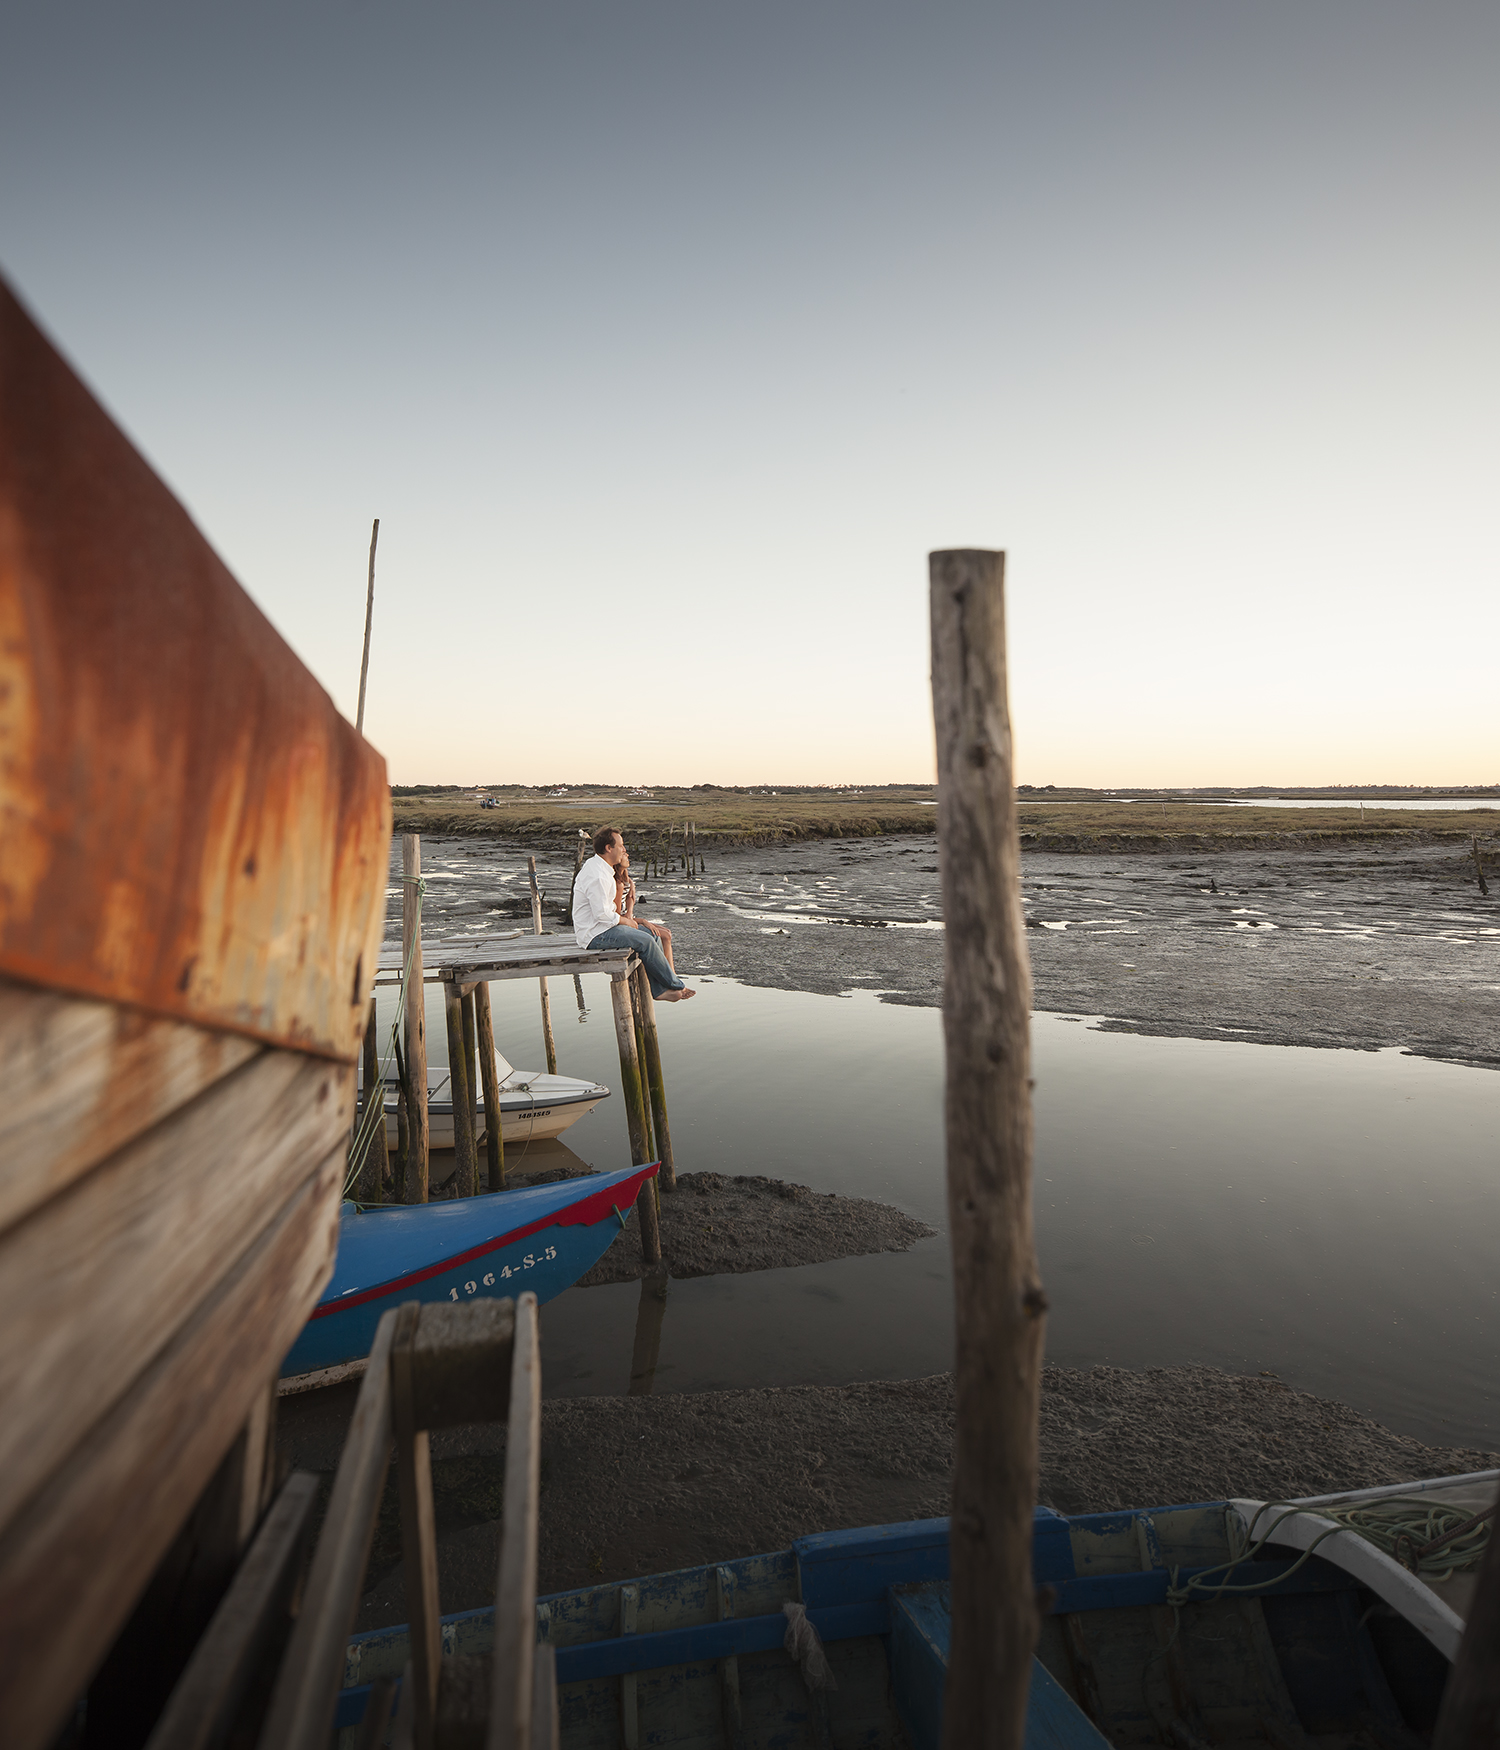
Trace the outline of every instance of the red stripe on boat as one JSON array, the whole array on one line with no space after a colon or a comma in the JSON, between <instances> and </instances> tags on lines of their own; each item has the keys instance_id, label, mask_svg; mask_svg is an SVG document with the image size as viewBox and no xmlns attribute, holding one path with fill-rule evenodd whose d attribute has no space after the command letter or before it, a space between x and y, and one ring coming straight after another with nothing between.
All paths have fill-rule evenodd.
<instances>
[{"instance_id":1,"label":"red stripe on boat","mask_svg":"<svg viewBox=\"0 0 1500 1750\"><path fill-rule=\"evenodd\" d=\"M653 1163L633 1176L531 1224L511 1230L415 1272L317 1306L310 1316L310 1321L386 1296L436 1276L552 1226L593 1225L613 1214L617 1204L623 1210L634 1202L642 1184L658 1172L659 1163Z\"/></svg>"}]
</instances>

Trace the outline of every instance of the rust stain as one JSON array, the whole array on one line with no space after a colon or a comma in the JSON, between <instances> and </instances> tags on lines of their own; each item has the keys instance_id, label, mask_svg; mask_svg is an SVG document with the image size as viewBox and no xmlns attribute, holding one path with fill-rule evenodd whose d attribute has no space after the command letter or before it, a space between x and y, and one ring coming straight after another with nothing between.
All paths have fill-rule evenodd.
<instances>
[{"instance_id":1,"label":"rust stain","mask_svg":"<svg viewBox=\"0 0 1500 1750\"><path fill-rule=\"evenodd\" d=\"M355 969L375 966L383 919L391 808L383 758L357 734L224 567L180 506L0 282L0 973L54 989L89 995L351 1062L358 1053L368 992Z\"/></svg>"}]
</instances>

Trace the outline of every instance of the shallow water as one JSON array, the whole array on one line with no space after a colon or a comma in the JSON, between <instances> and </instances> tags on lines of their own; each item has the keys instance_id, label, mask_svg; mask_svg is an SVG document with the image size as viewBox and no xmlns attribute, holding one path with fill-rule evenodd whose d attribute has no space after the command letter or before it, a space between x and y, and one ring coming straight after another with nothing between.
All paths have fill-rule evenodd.
<instances>
[{"instance_id":1,"label":"shallow water","mask_svg":"<svg viewBox=\"0 0 1500 1750\"><path fill-rule=\"evenodd\" d=\"M1034 1018L1037 1234L1049 1299L1048 1359L1066 1365L1168 1366L1191 1363L1278 1374L1287 1384L1344 1401L1397 1429L1437 1444L1500 1447L1500 1304L1492 1258L1500 1229L1496 1139L1500 1080L1494 1072L1404 1056L1107 1033L1045 1013ZM893 1203L943 1229L941 1017L935 1010L879 1003L872 992L834 998L704 979L693 1003L658 1007L677 1169L764 1174ZM782 1271L671 1282L650 1379L638 1358L651 1352L653 1310L636 1284L568 1291L544 1312L545 1380L549 1396L626 1392L641 1321L635 1389L685 1390L919 1376L951 1365L951 1291L945 1236L909 1251ZM571 979L550 986L561 1071L615 1083L618 1069L605 980L583 979L588 1016L581 1024ZM543 1063L535 983L492 985L499 1047L521 1068ZM568 1147L600 1170L629 1164L623 1114L613 1098L567 1132ZM429 995L433 1059L442 1057L442 1006Z\"/></svg>"}]
</instances>

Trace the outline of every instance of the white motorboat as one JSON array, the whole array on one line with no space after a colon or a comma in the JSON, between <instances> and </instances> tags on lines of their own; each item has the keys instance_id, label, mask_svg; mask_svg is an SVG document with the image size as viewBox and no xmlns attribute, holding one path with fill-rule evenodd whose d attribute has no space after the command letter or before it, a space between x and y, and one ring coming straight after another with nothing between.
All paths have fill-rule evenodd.
<instances>
[{"instance_id":1,"label":"white motorboat","mask_svg":"<svg viewBox=\"0 0 1500 1750\"><path fill-rule=\"evenodd\" d=\"M513 1068L497 1049L495 1057L502 1115L502 1138L506 1146L558 1137L611 1092L607 1086L578 1078ZM453 1102L448 1068L431 1065L428 1072L429 1147L436 1149L454 1148ZM397 1079L394 1069L386 1078L385 1109L388 1147L394 1151L397 1145ZM476 1141L482 1146L485 1138L485 1116L477 1057L474 1068Z\"/></svg>"}]
</instances>

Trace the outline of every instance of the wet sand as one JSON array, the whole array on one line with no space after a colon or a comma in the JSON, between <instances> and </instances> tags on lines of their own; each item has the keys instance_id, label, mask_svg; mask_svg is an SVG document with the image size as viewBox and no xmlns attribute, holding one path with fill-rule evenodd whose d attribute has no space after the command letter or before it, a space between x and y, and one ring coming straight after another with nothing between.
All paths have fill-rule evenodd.
<instances>
[{"instance_id":1,"label":"wet sand","mask_svg":"<svg viewBox=\"0 0 1500 1750\"><path fill-rule=\"evenodd\" d=\"M953 1378L948 1376L844 1386L546 1400L543 1407L543 1479L539 1587L559 1590L783 1547L800 1534L946 1514L952 1476ZM1500 1466L1500 1454L1428 1446L1390 1431L1344 1405L1285 1388L1272 1376L1241 1377L1206 1368L1070 1370L1045 1369L1041 1422L1041 1500L1063 1512L1080 1512L1247 1495L1275 1498L1384 1484ZM432 1436L442 1609L449 1612L491 1603L498 1546L504 1435L499 1428L446 1431ZM282 1402L279 1441L296 1465L331 1474L357 1387L350 1385ZM406 1621L394 1483L389 1485L358 1627Z\"/></svg>"},{"instance_id":2,"label":"wet sand","mask_svg":"<svg viewBox=\"0 0 1500 1750\"><path fill-rule=\"evenodd\" d=\"M1086 1016L1107 1029L1158 1035L1373 1050L1393 1048L1451 1061L1500 1067L1500 880L1480 896L1471 860L1453 846L1357 845L1148 854L1027 851L1022 860L1036 1009ZM941 1001L943 943L934 839L893 836L736 849L713 854L700 881L667 877L642 883L640 910L674 929L678 967L688 976L729 976L749 984L835 995L862 988L890 1002L937 1006ZM430 840L423 861L456 878L434 883L426 901L434 926L504 925L525 872L525 853L505 843ZM572 865L544 867L541 881L555 902L567 894Z\"/></svg>"}]
</instances>

